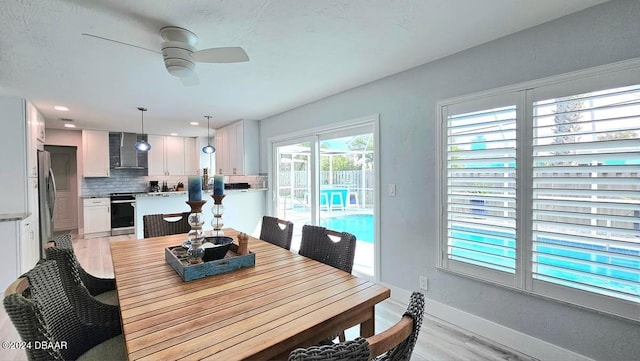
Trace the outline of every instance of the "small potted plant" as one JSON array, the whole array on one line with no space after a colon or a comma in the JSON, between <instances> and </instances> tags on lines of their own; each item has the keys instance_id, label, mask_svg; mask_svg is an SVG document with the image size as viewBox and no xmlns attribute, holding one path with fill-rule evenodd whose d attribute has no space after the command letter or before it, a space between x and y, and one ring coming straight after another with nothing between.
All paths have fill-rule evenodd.
<instances>
[{"instance_id":1,"label":"small potted plant","mask_svg":"<svg viewBox=\"0 0 640 361\"><path fill-rule=\"evenodd\" d=\"M178 182L176 187L176 191L184 191L184 186L182 182Z\"/></svg>"}]
</instances>

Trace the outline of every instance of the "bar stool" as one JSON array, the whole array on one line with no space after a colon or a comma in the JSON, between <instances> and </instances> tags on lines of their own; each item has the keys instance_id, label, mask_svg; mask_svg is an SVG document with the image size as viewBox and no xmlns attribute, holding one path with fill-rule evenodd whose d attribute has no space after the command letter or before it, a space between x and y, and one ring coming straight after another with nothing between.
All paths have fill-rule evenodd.
<instances>
[{"instance_id":1,"label":"bar stool","mask_svg":"<svg viewBox=\"0 0 640 361\"><path fill-rule=\"evenodd\" d=\"M343 192L331 192L329 197L330 203L330 207L329 205L330 210L332 210L337 207L338 209L343 210L344 210L344 199L342 193ZM338 203L333 202L336 198L338 199Z\"/></svg>"},{"instance_id":2,"label":"bar stool","mask_svg":"<svg viewBox=\"0 0 640 361\"><path fill-rule=\"evenodd\" d=\"M358 191L348 191L347 196L347 207L351 207L349 206L355 207L359 207ZM355 202L352 206L351 201L352 197Z\"/></svg>"}]
</instances>

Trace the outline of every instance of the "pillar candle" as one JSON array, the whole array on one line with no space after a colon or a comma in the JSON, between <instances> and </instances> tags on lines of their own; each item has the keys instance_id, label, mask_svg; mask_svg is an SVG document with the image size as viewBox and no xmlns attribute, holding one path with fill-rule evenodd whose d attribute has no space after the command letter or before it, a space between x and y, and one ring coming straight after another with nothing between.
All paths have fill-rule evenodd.
<instances>
[{"instance_id":1,"label":"pillar candle","mask_svg":"<svg viewBox=\"0 0 640 361\"><path fill-rule=\"evenodd\" d=\"M222 175L214 175L213 195L223 195L224 193L224 176Z\"/></svg>"},{"instance_id":2,"label":"pillar candle","mask_svg":"<svg viewBox=\"0 0 640 361\"><path fill-rule=\"evenodd\" d=\"M202 187L201 178L198 176L189 176L188 179L188 200L191 201L201 201L202 199Z\"/></svg>"}]
</instances>

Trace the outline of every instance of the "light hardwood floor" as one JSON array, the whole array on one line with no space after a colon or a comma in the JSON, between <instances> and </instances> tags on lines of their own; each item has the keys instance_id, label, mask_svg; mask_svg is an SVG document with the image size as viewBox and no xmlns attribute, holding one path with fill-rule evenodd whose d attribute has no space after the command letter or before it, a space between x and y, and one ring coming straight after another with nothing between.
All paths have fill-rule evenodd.
<instances>
[{"instance_id":1,"label":"light hardwood floor","mask_svg":"<svg viewBox=\"0 0 640 361\"><path fill-rule=\"evenodd\" d=\"M486 360L533 361L535 359L492 343L478 335L472 335L464 332L451 325L426 315L420 333L419 338L412 357L412 361L479 360ZM132 235L87 239L74 239L74 248L79 261L87 271L98 277L113 277L113 273L109 242L113 240L133 239ZM393 300L387 300L376 306L376 333L389 327L400 319L406 306ZM19 337L2 306L0 313L0 341L18 341ZM0 354L0 359L9 361L20 360L27 360L24 351L1 349ZM357 328L347 330L346 335L348 339L356 337L358 333Z\"/></svg>"}]
</instances>

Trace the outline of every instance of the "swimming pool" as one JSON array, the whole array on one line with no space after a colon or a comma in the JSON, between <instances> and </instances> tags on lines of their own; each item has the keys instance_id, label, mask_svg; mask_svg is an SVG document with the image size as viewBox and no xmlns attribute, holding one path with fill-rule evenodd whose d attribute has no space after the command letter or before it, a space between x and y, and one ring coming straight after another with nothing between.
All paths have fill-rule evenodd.
<instances>
[{"instance_id":1,"label":"swimming pool","mask_svg":"<svg viewBox=\"0 0 640 361\"><path fill-rule=\"evenodd\" d=\"M342 232L348 232L355 235L357 240L369 243L373 243L374 237L374 217L370 214L359 214L355 215L349 215L334 217L322 218L320 221L320 225L329 229Z\"/></svg>"},{"instance_id":2,"label":"swimming pool","mask_svg":"<svg viewBox=\"0 0 640 361\"><path fill-rule=\"evenodd\" d=\"M629 296L620 298L632 299L640 294L640 261L634 258L640 255L640 250L576 242L549 238L539 237L534 245L533 254L535 273L534 278L608 295L610 291L619 292ZM450 258L456 260L511 273L515 273L516 249L515 234L470 227L453 226L449 232Z\"/></svg>"}]
</instances>

